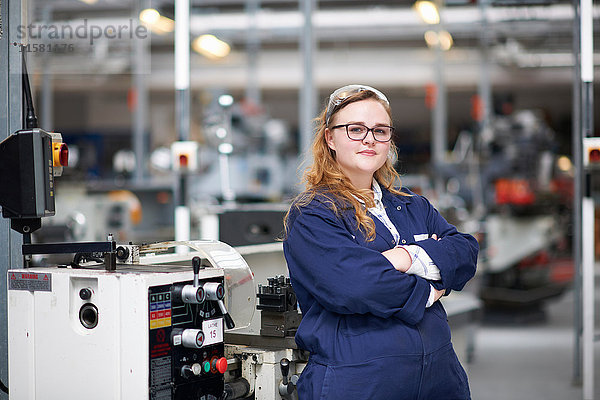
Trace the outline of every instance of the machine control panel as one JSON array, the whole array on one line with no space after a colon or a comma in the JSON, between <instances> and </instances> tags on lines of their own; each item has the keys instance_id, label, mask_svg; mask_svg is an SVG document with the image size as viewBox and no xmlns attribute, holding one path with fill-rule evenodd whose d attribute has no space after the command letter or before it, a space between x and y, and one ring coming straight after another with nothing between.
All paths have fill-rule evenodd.
<instances>
[{"instance_id":1,"label":"machine control panel","mask_svg":"<svg viewBox=\"0 0 600 400\"><path fill-rule=\"evenodd\" d=\"M149 287L149 363L150 367L149 386L149 399L160 399L164 398L205 400L222 398L224 387L224 379L223 375L227 368L227 361L224 357L224 346L223 342L224 330L223 314L218 303L218 297L208 296L207 292L213 292L213 288L223 288L222 278L211 278L211 280L192 282L177 282L170 285Z\"/></svg>"}]
</instances>

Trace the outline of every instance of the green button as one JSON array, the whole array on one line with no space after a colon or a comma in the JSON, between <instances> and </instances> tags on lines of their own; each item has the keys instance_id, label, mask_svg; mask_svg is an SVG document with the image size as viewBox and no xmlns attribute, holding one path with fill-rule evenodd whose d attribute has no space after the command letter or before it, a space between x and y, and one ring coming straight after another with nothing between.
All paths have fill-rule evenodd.
<instances>
[{"instance_id":1,"label":"green button","mask_svg":"<svg viewBox=\"0 0 600 400\"><path fill-rule=\"evenodd\" d=\"M204 372L206 373L210 372L211 366L210 368L210 363L208 361L204 361L202 365Z\"/></svg>"}]
</instances>

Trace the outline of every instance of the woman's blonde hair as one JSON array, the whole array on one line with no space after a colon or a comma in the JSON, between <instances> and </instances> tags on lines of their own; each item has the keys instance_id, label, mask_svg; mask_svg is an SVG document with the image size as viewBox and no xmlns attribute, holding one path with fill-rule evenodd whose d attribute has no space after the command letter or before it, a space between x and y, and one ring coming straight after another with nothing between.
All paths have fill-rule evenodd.
<instances>
[{"instance_id":1,"label":"woman's blonde hair","mask_svg":"<svg viewBox=\"0 0 600 400\"><path fill-rule=\"evenodd\" d=\"M368 241L375 240L375 225L372 219L367 213L366 209L375 206L371 190L357 189L342 171L336 160L335 151L330 148L326 141L327 116L329 110L329 123L333 120L336 113L349 104L366 99L373 99L382 104L392 121L391 109L385 98L381 98L377 93L369 90L362 90L343 99L336 104L330 103L315 120L316 124L315 134L311 148L312 163L305 171L303 175L303 182L307 189L296 197L284 219L284 235L287 236L288 230L288 218L293 208L300 208L307 205L318 195L323 197L330 208L339 216L340 208L353 208L356 219L357 229L363 232ZM391 141L389 154L383 166L374 173L374 177L381 186L398 195L408 195L394 188L395 182L400 182L400 178L393 165L398 156L395 144ZM363 201L364 205L356 199Z\"/></svg>"}]
</instances>

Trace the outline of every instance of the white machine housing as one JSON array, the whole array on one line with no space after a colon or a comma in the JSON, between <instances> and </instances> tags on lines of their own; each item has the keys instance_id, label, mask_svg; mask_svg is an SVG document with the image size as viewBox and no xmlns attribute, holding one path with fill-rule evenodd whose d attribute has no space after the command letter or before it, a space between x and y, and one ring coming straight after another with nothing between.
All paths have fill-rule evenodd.
<instances>
[{"instance_id":1,"label":"white machine housing","mask_svg":"<svg viewBox=\"0 0 600 400\"><path fill-rule=\"evenodd\" d=\"M87 400L121 399L126 400L161 398L158 393L154 396L149 396L150 352L149 335L153 334L151 324L170 324L170 317L163 316L155 321L150 321L149 306L149 288L179 282L187 282L193 279L192 266L120 265L116 272L108 272L103 269L33 268L8 271L8 332L10 397L14 399L38 399L57 400L83 398ZM80 310L87 303L97 306L97 326L92 329L85 328L80 320ZM219 268L200 269L200 280L224 277L223 270ZM32 281L39 290L11 290L11 278L22 282ZM80 290L91 289L91 298L82 301ZM223 331L217 333L222 343ZM153 375L162 369L153 368ZM172 338L163 338L167 344ZM205 396L207 400L215 397Z\"/></svg>"}]
</instances>

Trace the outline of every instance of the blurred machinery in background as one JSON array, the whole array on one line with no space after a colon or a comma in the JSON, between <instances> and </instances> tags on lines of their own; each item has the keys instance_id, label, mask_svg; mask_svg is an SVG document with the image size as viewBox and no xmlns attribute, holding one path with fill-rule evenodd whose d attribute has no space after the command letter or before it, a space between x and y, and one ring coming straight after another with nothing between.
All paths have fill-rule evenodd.
<instances>
[{"instance_id":1,"label":"blurred machinery in background","mask_svg":"<svg viewBox=\"0 0 600 400\"><path fill-rule=\"evenodd\" d=\"M570 253L571 213L573 188L572 165L566 157L558 157L554 133L545 122L541 113L529 109L506 115L495 116L490 130L483 132L478 143L467 132L460 134L453 154L454 160L445 171L448 192L456 195L462 201L446 202L455 210L450 219L459 225L466 219L460 211L469 208L480 222L479 228L471 231L480 235L480 261L481 279L480 294L489 318L506 316L514 320L522 317L526 320L543 317L543 305L545 301L562 293L570 284L573 274L573 264Z\"/></svg>"},{"instance_id":2,"label":"blurred machinery in background","mask_svg":"<svg viewBox=\"0 0 600 400\"><path fill-rule=\"evenodd\" d=\"M262 108L244 101L236 102L230 95L222 94L213 96L205 107L201 123L201 135L196 141L174 142L171 146L171 156L167 157L164 148L156 149L151 156L153 171L173 171L194 176L189 182L191 199L196 202L212 203L225 201L254 202L279 200L287 194L293 191L296 178L297 158L290 130L284 121L270 118Z\"/></svg>"},{"instance_id":3,"label":"blurred machinery in background","mask_svg":"<svg viewBox=\"0 0 600 400\"><path fill-rule=\"evenodd\" d=\"M557 145L554 134L545 122L542 114L531 111L519 111L508 116L496 117L493 126L493 136L482 149L482 180L488 212L485 222L485 272L480 290L480 296L488 310L505 311L514 316L519 314L528 318L537 316L543 317L542 305L546 300L561 294L570 284L573 274L573 264L571 260L569 235L572 224L572 205L573 183L567 172L560 169L556 152Z\"/></svg>"},{"instance_id":4,"label":"blurred machinery in background","mask_svg":"<svg viewBox=\"0 0 600 400\"><path fill-rule=\"evenodd\" d=\"M237 203L228 206L204 204L193 205L192 211L193 225L198 236L203 239L212 239L224 241L233 246L240 246L273 243L283 235L283 219L290 205L283 203L247 203L243 204Z\"/></svg>"},{"instance_id":5,"label":"blurred machinery in background","mask_svg":"<svg viewBox=\"0 0 600 400\"><path fill-rule=\"evenodd\" d=\"M189 194L188 198L192 221L191 226L192 237L220 240L235 246L272 243L279 237L283 229L283 218L289 206L278 202L287 194L293 192L292 182L296 182L297 157L289 154L292 146L289 130L283 121L272 119L259 107L246 102L235 103L230 95L214 96L214 101L207 105L203 127L203 143L198 147L191 146L188 142L175 142L172 146L173 170L188 173Z\"/></svg>"},{"instance_id":6,"label":"blurred machinery in background","mask_svg":"<svg viewBox=\"0 0 600 400\"><path fill-rule=\"evenodd\" d=\"M297 159L290 130L284 121L270 118L263 108L246 101L237 103L228 95L221 95L207 106L203 123L203 133L205 142L200 151L200 156L202 167L191 196L199 199L211 196L228 201L238 199L242 202L249 201L265 201L281 199L283 195L292 191L296 178Z\"/></svg>"},{"instance_id":7,"label":"blurred machinery in background","mask_svg":"<svg viewBox=\"0 0 600 400\"><path fill-rule=\"evenodd\" d=\"M32 234L34 242L42 243L68 241L97 241L105 238L107 232L111 232L117 241L124 242L137 239L132 236L134 226L140 223L142 217L140 201L130 192L124 191L94 194L79 186L72 186L63 183L60 190L56 192L57 208L54 218L43 220L42 228Z\"/></svg>"},{"instance_id":8,"label":"blurred machinery in background","mask_svg":"<svg viewBox=\"0 0 600 400\"><path fill-rule=\"evenodd\" d=\"M158 147L148 156L148 177L139 182L133 179L137 156L123 143L85 144L83 138L92 139L93 135L71 135L66 138L73 144L69 159L71 167L60 182L59 199L55 218L45 221L41 230L37 231L33 238L36 242L101 240L110 231L119 242L144 243L171 240L175 237L173 219L174 209L181 192L190 211L191 223L190 238L215 239L235 245L272 243L282 231L282 220L288 206L281 202L296 191L298 157L292 133L284 121L270 118L265 110L246 101L235 102L233 97L218 91L210 96L198 121L201 133L192 140L174 142L168 147ZM175 178L182 176L186 189L181 191L181 180Z\"/></svg>"},{"instance_id":9,"label":"blurred machinery in background","mask_svg":"<svg viewBox=\"0 0 600 400\"><path fill-rule=\"evenodd\" d=\"M235 246L274 242L283 229L282 220L289 205L280 202L295 192L297 159L291 133L285 122L269 118L265 111L244 101L236 103L230 95L214 95L206 105L201 121L201 135L196 140L176 141L169 146L156 148L148 157L149 177L141 182L131 179L136 165L135 155L131 150L122 149L114 152L111 166L99 164L101 160L110 159L110 155L77 157L82 146L73 146L72 167L61 182L60 199L55 218L44 222L43 228L35 234L34 241L41 242L64 240L100 240L110 231L118 241L141 243L171 240L175 237L173 216L178 196L184 197L184 202L190 209L190 238L221 240ZM105 172L89 180L91 170Z\"/></svg>"}]
</instances>

